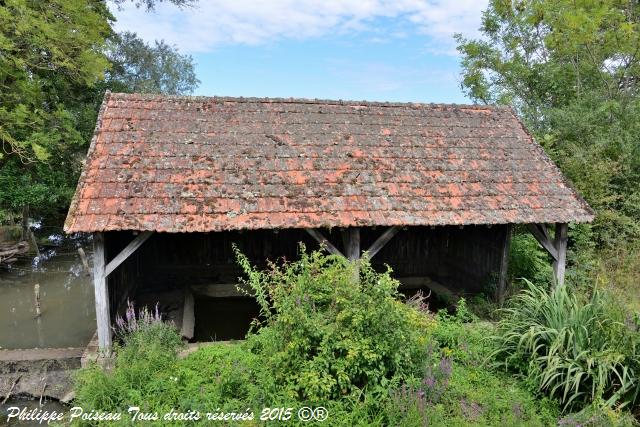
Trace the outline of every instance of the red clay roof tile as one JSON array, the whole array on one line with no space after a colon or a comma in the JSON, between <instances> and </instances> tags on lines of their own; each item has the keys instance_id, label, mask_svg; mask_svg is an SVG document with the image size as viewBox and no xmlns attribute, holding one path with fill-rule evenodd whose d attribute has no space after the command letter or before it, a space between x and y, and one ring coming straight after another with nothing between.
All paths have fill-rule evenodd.
<instances>
[{"instance_id":1,"label":"red clay roof tile","mask_svg":"<svg viewBox=\"0 0 640 427\"><path fill-rule=\"evenodd\" d=\"M578 222L592 221L593 213L511 111L506 107L328 101L321 100L182 97L130 94L107 94L100 112L96 133L65 224L65 231L153 230L165 232L200 232L236 229L295 228L334 226L421 225Z\"/></svg>"}]
</instances>

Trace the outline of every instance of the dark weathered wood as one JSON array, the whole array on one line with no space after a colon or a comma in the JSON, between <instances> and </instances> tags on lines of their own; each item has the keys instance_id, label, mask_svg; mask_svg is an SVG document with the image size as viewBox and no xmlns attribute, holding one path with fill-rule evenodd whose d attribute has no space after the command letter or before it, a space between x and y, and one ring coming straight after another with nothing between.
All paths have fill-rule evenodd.
<instances>
[{"instance_id":1,"label":"dark weathered wood","mask_svg":"<svg viewBox=\"0 0 640 427\"><path fill-rule=\"evenodd\" d=\"M508 266L510 246L512 231L512 224L506 224L504 235L501 247L500 269L496 291L496 299L499 304L503 304L505 296L508 276Z\"/></svg>"},{"instance_id":2,"label":"dark weathered wood","mask_svg":"<svg viewBox=\"0 0 640 427\"><path fill-rule=\"evenodd\" d=\"M557 223L555 232L554 245L558 255L553 265L555 284L560 287L564 285L565 272L566 256L568 233L568 225L565 223Z\"/></svg>"},{"instance_id":3,"label":"dark weathered wood","mask_svg":"<svg viewBox=\"0 0 640 427\"><path fill-rule=\"evenodd\" d=\"M123 262L141 246L153 233L149 231L146 231L141 233L137 236L115 257L109 262L105 269L105 277L108 276Z\"/></svg>"},{"instance_id":4,"label":"dark weathered wood","mask_svg":"<svg viewBox=\"0 0 640 427\"><path fill-rule=\"evenodd\" d=\"M247 285L232 283L216 283L214 284L203 284L191 285L190 288L192 292L198 295L214 298L243 297L251 296L253 292Z\"/></svg>"},{"instance_id":5,"label":"dark weathered wood","mask_svg":"<svg viewBox=\"0 0 640 427\"><path fill-rule=\"evenodd\" d=\"M396 226L390 227L376 239L372 245L366 250L366 252L369 258L373 258L396 234L400 231L400 227Z\"/></svg>"},{"instance_id":6,"label":"dark weathered wood","mask_svg":"<svg viewBox=\"0 0 640 427\"><path fill-rule=\"evenodd\" d=\"M21 241L17 243L9 246L0 247L0 264L9 264L13 262L17 261L17 256L23 254L27 253L29 250L29 244L25 241Z\"/></svg>"},{"instance_id":7,"label":"dark weathered wood","mask_svg":"<svg viewBox=\"0 0 640 427\"><path fill-rule=\"evenodd\" d=\"M453 303L457 302L460 296L453 290L449 287L445 286L438 282L428 277L403 277L398 279L400 285L398 291L419 289L424 287L428 288L436 294Z\"/></svg>"},{"instance_id":8,"label":"dark weathered wood","mask_svg":"<svg viewBox=\"0 0 640 427\"><path fill-rule=\"evenodd\" d=\"M544 224L528 224L528 228L531 233L541 245L551 255L554 260L558 260L558 252L553 241L552 241L548 232Z\"/></svg>"},{"instance_id":9,"label":"dark weathered wood","mask_svg":"<svg viewBox=\"0 0 640 427\"><path fill-rule=\"evenodd\" d=\"M346 258L351 261L355 261L360 259L360 228L356 227L346 228L342 231Z\"/></svg>"},{"instance_id":10,"label":"dark weathered wood","mask_svg":"<svg viewBox=\"0 0 640 427\"><path fill-rule=\"evenodd\" d=\"M341 256L345 256L318 231L315 229L308 228L304 230L315 239L319 244L327 249L330 253Z\"/></svg>"},{"instance_id":11,"label":"dark weathered wood","mask_svg":"<svg viewBox=\"0 0 640 427\"><path fill-rule=\"evenodd\" d=\"M107 279L105 272L105 257L104 238L103 233L94 233L93 240L94 249L93 264L93 277L95 297L96 316L99 345L100 350L106 355L110 355L112 343L111 328Z\"/></svg>"}]
</instances>

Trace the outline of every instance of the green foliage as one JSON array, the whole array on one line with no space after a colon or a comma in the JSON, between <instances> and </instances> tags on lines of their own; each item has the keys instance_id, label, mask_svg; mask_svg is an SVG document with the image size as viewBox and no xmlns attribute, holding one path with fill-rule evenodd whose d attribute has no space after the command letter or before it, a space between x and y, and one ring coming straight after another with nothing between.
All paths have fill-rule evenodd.
<instances>
[{"instance_id":1,"label":"green foliage","mask_svg":"<svg viewBox=\"0 0 640 427\"><path fill-rule=\"evenodd\" d=\"M527 232L514 234L512 238L509 256L509 275L511 279L526 279L535 284L541 285L549 283L552 277L552 270L548 255L533 236Z\"/></svg>"},{"instance_id":2,"label":"green foliage","mask_svg":"<svg viewBox=\"0 0 640 427\"><path fill-rule=\"evenodd\" d=\"M618 309L606 295L596 290L588 301L584 301L565 286L550 292L529 282L529 287L510 301L510 306L504 310L504 317L499 323L497 333L493 338L496 348L494 355L504 366L524 375L529 383L541 392L558 400L565 409L585 407L592 403L607 407L612 407L636 402L638 397L638 374L640 370L638 324L625 316L624 312Z\"/></svg>"},{"instance_id":3,"label":"green foliage","mask_svg":"<svg viewBox=\"0 0 640 427\"><path fill-rule=\"evenodd\" d=\"M142 408L151 409L161 400L170 400L172 395L167 388L176 369L177 359L176 355L181 343L180 337L173 326L162 323L153 323L139 329L125 338L123 346L115 349L117 356L114 369L110 372L95 366L79 371L76 380L76 401L80 407L99 409L103 411L120 411L125 413L130 405L138 405ZM168 393L160 397L158 393Z\"/></svg>"},{"instance_id":4,"label":"green foliage","mask_svg":"<svg viewBox=\"0 0 640 427\"><path fill-rule=\"evenodd\" d=\"M247 283L254 292L261 307L264 324L248 338L254 352L264 357L266 367L274 376L276 383L287 391L288 395L295 399L326 400L359 393L364 389L373 393L385 394L390 385L399 383L420 372L425 359L428 340L428 325L433 322L426 315L402 303L397 292L398 282L391 278L389 271L380 274L375 272L366 259L354 264L341 257L314 252L308 255L301 246L300 260L271 265L267 271L257 271L236 248L237 258L247 277Z\"/></svg>"},{"instance_id":5,"label":"green foliage","mask_svg":"<svg viewBox=\"0 0 640 427\"><path fill-rule=\"evenodd\" d=\"M625 0L607 0L595 2L588 0L542 0L522 1L492 0L484 14L482 28L483 39L468 40L458 36L463 68L463 87L471 98L478 101L513 105L537 139L598 213L593 229L593 237L600 247L611 248L640 236L640 153L637 136L640 132L640 56L637 51L640 40L640 4Z\"/></svg>"},{"instance_id":6,"label":"green foliage","mask_svg":"<svg viewBox=\"0 0 640 427\"><path fill-rule=\"evenodd\" d=\"M19 157L22 162L46 161L55 149L66 144L80 143L81 137L76 130L75 118L63 101L70 96L64 92L78 85L91 85L101 79L108 63L100 48L111 31L108 22L110 15L104 3L85 0L53 0L49 2L39 2L16 0L7 0L0 4L0 68L0 139L7 153Z\"/></svg>"},{"instance_id":7,"label":"green foliage","mask_svg":"<svg viewBox=\"0 0 640 427\"><path fill-rule=\"evenodd\" d=\"M156 41L154 46L150 46L134 33L126 32L116 35L110 40L107 55L112 65L107 74L107 84L116 92L160 93L176 95L192 93L199 83L195 75L193 60L191 56L181 55L176 48L170 46L161 41Z\"/></svg>"},{"instance_id":8,"label":"green foliage","mask_svg":"<svg viewBox=\"0 0 640 427\"><path fill-rule=\"evenodd\" d=\"M435 404L427 404L419 395L407 393L400 400L397 391L392 393L392 398L388 400L384 411L388 419L388 425L417 426L489 426L498 425L521 426L544 426L557 424L558 409L554 403L546 399L538 399L517 379L503 372L495 372L490 365L485 364L491 353L492 347L486 338L495 332L492 323L479 321L467 310L466 303L463 299L458 302L456 312L450 314L441 310L437 316L437 323L432 335L441 349L440 353L445 357L450 357L453 362L453 370L444 393Z\"/></svg>"},{"instance_id":9,"label":"green foliage","mask_svg":"<svg viewBox=\"0 0 640 427\"><path fill-rule=\"evenodd\" d=\"M98 109L106 89L128 92L190 93L199 83L194 74L192 58L177 53L176 49L161 42L149 46L132 33L114 34L111 27L113 20L105 2L90 0L63 0L41 1L7 0L0 4L0 210L17 213L24 206L29 206L32 214L57 217L66 212L77 182L83 157L94 129ZM139 3L151 10L157 0L145 0ZM193 2L187 0L173 0L176 5L185 6Z\"/></svg>"},{"instance_id":10,"label":"green foliage","mask_svg":"<svg viewBox=\"0 0 640 427\"><path fill-rule=\"evenodd\" d=\"M485 367L478 367L463 365L454 365L453 374L448 388L439 403L435 405L421 405L419 399L414 398L407 401L408 405L389 399L386 412L390 421L388 425L409 426L483 426L549 426L557 424L557 410L551 402L538 400L520 384L509 376L492 372Z\"/></svg>"},{"instance_id":11,"label":"green foliage","mask_svg":"<svg viewBox=\"0 0 640 427\"><path fill-rule=\"evenodd\" d=\"M126 412L130 405L136 405L146 412L156 412L161 416L172 409L179 412L198 411L204 416L207 412L235 412L248 410L254 413L254 422L236 423L242 425L259 425L270 424L259 420L262 407L296 407L323 405L329 412L328 425L337 426L468 426L506 425L523 426L553 425L558 411L551 402L538 400L513 378L495 372L478 362L487 355L482 339L488 332L489 325L470 322L463 309L458 315L446 316L442 314L437 324L430 322L423 334L428 335L445 326L450 343L459 343L459 348L445 356L432 346L426 358L418 361L423 367L416 376L409 378L402 384L390 384L385 392L366 390L319 401L304 401L291 396L288 387L279 383L271 370L273 355L257 352L251 340L238 343L215 343L204 346L182 360L176 356L181 344L174 329L159 322L137 322L132 332L124 337L124 346L116 348L118 356L114 368L105 372L96 367L85 369L78 375L76 404L88 410L118 411L126 415L122 422L105 422L104 425L130 425ZM208 425L206 421L169 423L161 419L148 425ZM278 425L308 425L295 417ZM295 378L296 371L287 374Z\"/></svg>"}]
</instances>

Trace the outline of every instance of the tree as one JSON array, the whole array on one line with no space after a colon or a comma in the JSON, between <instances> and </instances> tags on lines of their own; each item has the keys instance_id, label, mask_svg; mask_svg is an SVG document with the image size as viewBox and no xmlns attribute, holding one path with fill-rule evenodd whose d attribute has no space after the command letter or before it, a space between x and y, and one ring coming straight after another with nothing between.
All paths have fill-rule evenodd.
<instances>
[{"instance_id":1,"label":"tree","mask_svg":"<svg viewBox=\"0 0 640 427\"><path fill-rule=\"evenodd\" d=\"M593 229L598 246L611 246L640 236L640 98L640 4L632 0L491 0L482 20L482 39L472 40L457 36L459 50L462 55L462 87L471 98L478 102L511 104L522 117L537 139L598 213Z\"/></svg>"},{"instance_id":2,"label":"tree","mask_svg":"<svg viewBox=\"0 0 640 427\"><path fill-rule=\"evenodd\" d=\"M47 2L16 0L5 0L0 5L0 138L4 151L0 156L15 155L25 164L48 159L55 147L64 144L81 143L82 139L75 126L75 118L64 102L70 89L77 85L93 85L103 77L108 61L102 51L102 47L111 30L108 21L111 17L103 2L90 0L54 0Z\"/></svg>"},{"instance_id":3,"label":"tree","mask_svg":"<svg viewBox=\"0 0 640 427\"><path fill-rule=\"evenodd\" d=\"M76 106L78 98L82 96L82 88L93 85L103 77L108 61L103 52L105 39L112 32L108 21L112 18L103 2L95 0L54 0L47 2L19 0L6 0L0 3L0 145L0 207L15 211L23 206L56 203L68 198L68 185L60 185L66 173L74 174L73 163L68 155L69 147L80 147L87 141L80 127Z\"/></svg>"},{"instance_id":4,"label":"tree","mask_svg":"<svg viewBox=\"0 0 640 427\"><path fill-rule=\"evenodd\" d=\"M115 36L110 42L107 51L107 55L111 63L111 67L107 73L107 85L118 91L131 92L176 94L190 94L198 85L200 81L196 78L192 57L180 54L177 49L166 44L162 41L156 41L154 46L148 45L134 33L125 32Z\"/></svg>"},{"instance_id":5,"label":"tree","mask_svg":"<svg viewBox=\"0 0 640 427\"><path fill-rule=\"evenodd\" d=\"M0 5L0 149L0 222L4 212L26 212L25 207L30 206L33 214L53 216L65 213L81 170L81 162L93 132L99 107L105 90L155 92L178 94L192 92L199 83L195 76L191 57L178 54L176 49L160 42L150 47L132 33L115 34L110 27L114 19L102 0L53 0L46 2L31 0L1 0ZM158 0L145 0L143 4L150 10ZM180 6L192 1L170 0Z\"/></svg>"},{"instance_id":6,"label":"tree","mask_svg":"<svg viewBox=\"0 0 640 427\"><path fill-rule=\"evenodd\" d=\"M155 9L155 4L165 2L171 3L181 8L191 6L198 0L113 0L111 1L119 7L123 4L129 2L135 4L136 8L145 7L147 11L151 11Z\"/></svg>"}]
</instances>

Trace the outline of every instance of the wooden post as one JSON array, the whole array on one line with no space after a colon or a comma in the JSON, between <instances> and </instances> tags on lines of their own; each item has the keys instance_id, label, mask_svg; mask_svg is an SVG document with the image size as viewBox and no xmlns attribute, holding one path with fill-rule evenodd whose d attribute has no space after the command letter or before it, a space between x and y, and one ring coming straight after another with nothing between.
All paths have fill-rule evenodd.
<instances>
[{"instance_id":1,"label":"wooden post","mask_svg":"<svg viewBox=\"0 0 640 427\"><path fill-rule=\"evenodd\" d=\"M109 300L107 278L105 271L105 258L104 237L103 233L97 232L93 236L94 253L93 270L93 278L95 297L96 316L99 347L101 351L106 356L110 355L112 342Z\"/></svg>"},{"instance_id":2,"label":"wooden post","mask_svg":"<svg viewBox=\"0 0 640 427\"><path fill-rule=\"evenodd\" d=\"M325 248L332 254L340 256L345 256L341 252L322 235L318 230L308 228L304 230L315 239L319 244Z\"/></svg>"},{"instance_id":3,"label":"wooden post","mask_svg":"<svg viewBox=\"0 0 640 427\"><path fill-rule=\"evenodd\" d=\"M34 287L35 305L36 317L40 317L41 315L40 294L40 285L35 283Z\"/></svg>"},{"instance_id":4,"label":"wooden post","mask_svg":"<svg viewBox=\"0 0 640 427\"><path fill-rule=\"evenodd\" d=\"M351 227L342 231L344 245L345 251L345 257L351 261L356 261L360 259L360 227Z\"/></svg>"},{"instance_id":5,"label":"wooden post","mask_svg":"<svg viewBox=\"0 0 640 427\"><path fill-rule=\"evenodd\" d=\"M90 270L86 254L83 248L81 247L77 249L82 262L84 270L87 275L89 275L90 271Z\"/></svg>"},{"instance_id":6,"label":"wooden post","mask_svg":"<svg viewBox=\"0 0 640 427\"><path fill-rule=\"evenodd\" d=\"M508 277L508 266L512 226L510 223L505 226L505 233L501 247L501 253L499 277L496 292L496 300L501 305L503 305Z\"/></svg>"},{"instance_id":7,"label":"wooden post","mask_svg":"<svg viewBox=\"0 0 640 427\"><path fill-rule=\"evenodd\" d=\"M554 277L556 286L560 287L564 285L567 246L568 234L568 227L567 223L556 223L556 227L554 239L554 246L557 252L557 258L553 264Z\"/></svg>"},{"instance_id":8,"label":"wooden post","mask_svg":"<svg viewBox=\"0 0 640 427\"><path fill-rule=\"evenodd\" d=\"M181 329L181 336L189 340L193 339L194 333L195 322L194 305L194 298L191 289L187 286L185 289L184 301L183 310L183 315Z\"/></svg>"}]
</instances>

